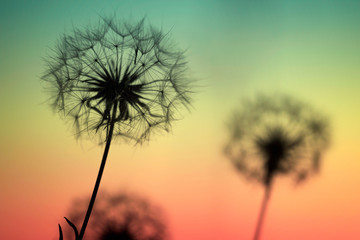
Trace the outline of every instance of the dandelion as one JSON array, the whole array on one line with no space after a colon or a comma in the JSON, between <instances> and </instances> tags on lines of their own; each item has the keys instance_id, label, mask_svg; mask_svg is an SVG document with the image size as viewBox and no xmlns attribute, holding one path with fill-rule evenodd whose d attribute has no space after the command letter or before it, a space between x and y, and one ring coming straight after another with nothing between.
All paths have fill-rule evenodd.
<instances>
[{"instance_id":1,"label":"dandelion","mask_svg":"<svg viewBox=\"0 0 360 240\"><path fill-rule=\"evenodd\" d=\"M265 193L254 237L254 240L259 239L261 227L274 180L276 176L286 175L294 179L296 183L302 182L312 175L319 171L321 155L324 150L328 147L329 141L329 125L327 119L308 105L288 96L282 95L278 96L264 95L258 95L256 99L244 101L240 109L232 117L228 123L228 128L230 132L230 139L224 150L225 154L231 161L239 172L251 181L255 181L261 184L265 187Z\"/></svg>"},{"instance_id":2,"label":"dandelion","mask_svg":"<svg viewBox=\"0 0 360 240\"><path fill-rule=\"evenodd\" d=\"M95 205L92 216L89 222L89 229L86 235L87 239L92 240L113 240L117 239L124 240L163 240L168 239L168 233L165 221L165 217L162 209L154 205L144 198L136 195L122 192L113 194L103 193ZM87 203L86 199L76 201L70 210L70 218L76 223L80 222L83 215L84 207ZM74 233L66 232L66 235L70 236Z\"/></svg>"},{"instance_id":3,"label":"dandelion","mask_svg":"<svg viewBox=\"0 0 360 240\"><path fill-rule=\"evenodd\" d=\"M113 18L101 18L98 24L84 29L75 29L72 33L63 35L54 50L53 54L46 59L47 69L42 79L46 82L51 95L51 106L72 123L76 134L79 138L85 134L90 137L99 136L101 143L105 143L104 153L91 200L78 239L82 239L89 219L100 183L112 139L116 137L141 143L147 140L154 131L162 130L169 131L172 121L177 119L177 114L181 107L188 107L190 103L189 94L189 81L185 76L186 64L183 51L178 51L169 39L168 35L145 23L144 19L135 24L120 23Z\"/></svg>"}]
</instances>

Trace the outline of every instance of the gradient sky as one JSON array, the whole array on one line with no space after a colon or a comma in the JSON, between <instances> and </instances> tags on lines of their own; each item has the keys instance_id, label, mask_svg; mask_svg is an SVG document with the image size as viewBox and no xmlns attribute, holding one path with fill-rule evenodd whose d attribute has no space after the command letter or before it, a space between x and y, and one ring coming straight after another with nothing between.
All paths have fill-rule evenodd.
<instances>
[{"instance_id":1,"label":"gradient sky","mask_svg":"<svg viewBox=\"0 0 360 240\"><path fill-rule=\"evenodd\" d=\"M225 121L241 99L258 92L281 92L293 95L311 103L330 116L332 123L332 143L324 158L321 173L300 186L294 187L292 182L284 178L277 179L266 217L262 237L269 240L288 239L297 240L308 239L351 240L360 239L360 194L359 190L360 178L360 93L360 2L313 0L291 1L234 1L226 0L192 1L132 1L128 0L114 1L6 1L0 3L0 82L0 240L57 239L57 223L65 225L64 218L74 199L90 194L94 183L103 149L92 142L75 140L70 129L48 106L40 78L45 68L43 60L63 32L69 32L73 26L83 26L98 19L99 15L117 14L118 18L137 20L144 16L154 25L171 32L171 36L187 53L191 78L196 79L198 87L191 112L184 114L184 120L175 123L171 134L158 134L149 144L134 147L127 144L112 144L101 188L110 191L124 190L139 193L161 206L167 212L169 228L173 240L222 240L251 239L263 194L263 188L247 182L239 176L221 152L226 139Z\"/></svg>"}]
</instances>

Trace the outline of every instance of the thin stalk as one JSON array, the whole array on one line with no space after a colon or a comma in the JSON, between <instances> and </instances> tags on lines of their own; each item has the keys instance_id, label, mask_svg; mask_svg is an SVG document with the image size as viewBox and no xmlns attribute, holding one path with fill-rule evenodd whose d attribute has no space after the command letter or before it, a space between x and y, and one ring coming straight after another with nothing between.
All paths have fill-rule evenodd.
<instances>
[{"instance_id":1,"label":"thin stalk","mask_svg":"<svg viewBox=\"0 0 360 240\"><path fill-rule=\"evenodd\" d=\"M269 199L270 199L271 189L271 184L268 184L270 185L266 186L264 197L262 203L260 212L255 233L253 240L258 240L260 236L261 231L267 207Z\"/></svg>"},{"instance_id":2,"label":"thin stalk","mask_svg":"<svg viewBox=\"0 0 360 240\"><path fill-rule=\"evenodd\" d=\"M107 138L105 147L101 163L98 174L93 191L89 204L83 223L80 232L79 236L77 240L82 240L85 233L86 228L92 211L100 184L103 173L105 166L109 150L112 138L114 126L114 121L112 121L108 132L107 134ZM116 116L117 104L115 104L113 108L112 119L113 120Z\"/></svg>"}]
</instances>

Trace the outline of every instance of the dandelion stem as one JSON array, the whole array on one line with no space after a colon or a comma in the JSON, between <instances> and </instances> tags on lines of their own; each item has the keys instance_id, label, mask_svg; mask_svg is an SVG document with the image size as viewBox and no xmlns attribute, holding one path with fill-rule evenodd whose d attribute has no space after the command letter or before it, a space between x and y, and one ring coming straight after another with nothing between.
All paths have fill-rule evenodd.
<instances>
[{"instance_id":1,"label":"dandelion stem","mask_svg":"<svg viewBox=\"0 0 360 240\"><path fill-rule=\"evenodd\" d=\"M266 186L265 194L263 199L261 208L257 224L253 240L258 240L260 236L262 226L269 199L270 199L271 189L271 182L270 184Z\"/></svg>"},{"instance_id":2,"label":"dandelion stem","mask_svg":"<svg viewBox=\"0 0 360 240\"><path fill-rule=\"evenodd\" d=\"M82 240L89 220L96 197L100 184L102 176L105 166L110 146L112 138L114 126L114 121L111 121L111 123L107 134L107 138L105 147L101 163L96 181L89 205L84 219L83 224L80 231L79 238L75 240ZM116 116L117 104L114 104L112 116L112 120L116 118Z\"/></svg>"}]
</instances>

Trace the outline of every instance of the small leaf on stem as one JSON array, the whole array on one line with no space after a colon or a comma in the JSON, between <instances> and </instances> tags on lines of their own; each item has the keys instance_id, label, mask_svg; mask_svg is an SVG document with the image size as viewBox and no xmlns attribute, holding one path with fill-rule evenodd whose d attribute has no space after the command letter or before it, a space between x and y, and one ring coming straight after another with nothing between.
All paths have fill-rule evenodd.
<instances>
[{"instance_id":1,"label":"small leaf on stem","mask_svg":"<svg viewBox=\"0 0 360 240\"><path fill-rule=\"evenodd\" d=\"M63 236L62 229L60 225L61 224L58 224L59 228L59 240L63 240Z\"/></svg>"},{"instance_id":2,"label":"small leaf on stem","mask_svg":"<svg viewBox=\"0 0 360 240\"><path fill-rule=\"evenodd\" d=\"M77 240L78 238L78 231L76 227L70 220L65 217L64 217L67 222L72 228L74 231L75 235L75 239Z\"/></svg>"}]
</instances>

